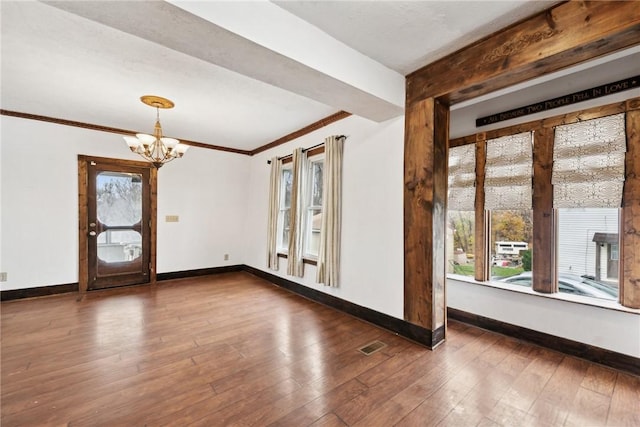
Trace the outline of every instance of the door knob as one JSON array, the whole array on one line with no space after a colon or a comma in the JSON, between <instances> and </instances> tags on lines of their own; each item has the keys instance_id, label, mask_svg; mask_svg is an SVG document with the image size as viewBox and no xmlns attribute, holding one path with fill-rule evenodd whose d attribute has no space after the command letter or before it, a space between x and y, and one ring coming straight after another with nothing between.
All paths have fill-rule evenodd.
<instances>
[{"instance_id":1,"label":"door knob","mask_svg":"<svg viewBox=\"0 0 640 427\"><path fill-rule=\"evenodd\" d=\"M90 231L89 234L91 236L95 236L96 234L96 232L94 231Z\"/></svg>"}]
</instances>

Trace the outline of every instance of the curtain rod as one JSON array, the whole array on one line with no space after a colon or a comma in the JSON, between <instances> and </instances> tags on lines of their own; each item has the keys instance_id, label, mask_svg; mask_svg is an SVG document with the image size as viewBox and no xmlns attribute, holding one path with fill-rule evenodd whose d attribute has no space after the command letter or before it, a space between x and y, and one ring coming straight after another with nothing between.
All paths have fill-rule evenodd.
<instances>
[{"instance_id":1,"label":"curtain rod","mask_svg":"<svg viewBox=\"0 0 640 427\"><path fill-rule=\"evenodd\" d=\"M326 144L323 142L316 145L306 148L302 149L303 152L309 151L322 146ZM282 160L287 158L292 157L292 153L281 157L278 157L277 160ZM344 135L339 135L335 137L338 138L346 138L346 136ZM271 160L267 160L267 164L271 164Z\"/></svg>"}]
</instances>

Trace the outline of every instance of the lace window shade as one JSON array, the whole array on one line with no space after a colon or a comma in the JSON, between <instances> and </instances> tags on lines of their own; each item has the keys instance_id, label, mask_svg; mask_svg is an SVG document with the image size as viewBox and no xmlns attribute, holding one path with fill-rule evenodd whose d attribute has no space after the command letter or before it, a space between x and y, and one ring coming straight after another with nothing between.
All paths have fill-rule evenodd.
<instances>
[{"instance_id":1,"label":"lace window shade","mask_svg":"<svg viewBox=\"0 0 640 427\"><path fill-rule=\"evenodd\" d=\"M475 191L475 143L462 146L449 148L448 192L448 209L458 211L474 211Z\"/></svg>"},{"instance_id":2,"label":"lace window shade","mask_svg":"<svg viewBox=\"0 0 640 427\"><path fill-rule=\"evenodd\" d=\"M555 129L554 146L554 159L552 181L554 188L554 208L577 208L581 207L600 208L619 208L621 204L624 180L626 143L624 113L567 125L559 126Z\"/></svg>"},{"instance_id":3,"label":"lace window shade","mask_svg":"<svg viewBox=\"0 0 640 427\"><path fill-rule=\"evenodd\" d=\"M527 132L488 140L487 145L485 173L485 210L504 210L531 209L532 203L532 132Z\"/></svg>"}]
</instances>

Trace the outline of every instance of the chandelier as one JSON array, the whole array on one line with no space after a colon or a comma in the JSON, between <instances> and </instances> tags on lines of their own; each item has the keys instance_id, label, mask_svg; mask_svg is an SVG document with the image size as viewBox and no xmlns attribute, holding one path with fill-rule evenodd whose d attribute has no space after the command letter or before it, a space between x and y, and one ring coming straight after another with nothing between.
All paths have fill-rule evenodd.
<instances>
[{"instance_id":1,"label":"chandelier","mask_svg":"<svg viewBox=\"0 0 640 427\"><path fill-rule=\"evenodd\" d=\"M159 119L159 108L168 109L174 107L174 103L167 99L152 95L141 96L140 100L145 104L156 108L157 114L153 135L139 133L134 136L123 136L131 151L138 154L151 163L157 168L177 158L181 158L187 150L189 146L173 138L163 137L162 130Z\"/></svg>"}]
</instances>

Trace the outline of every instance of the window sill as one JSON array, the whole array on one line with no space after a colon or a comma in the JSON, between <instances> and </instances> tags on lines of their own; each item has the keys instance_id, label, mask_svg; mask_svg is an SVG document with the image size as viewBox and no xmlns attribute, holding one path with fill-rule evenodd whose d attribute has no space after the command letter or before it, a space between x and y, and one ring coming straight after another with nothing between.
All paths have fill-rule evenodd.
<instances>
[{"instance_id":1,"label":"window sill","mask_svg":"<svg viewBox=\"0 0 640 427\"><path fill-rule=\"evenodd\" d=\"M622 306L619 302L601 299L563 293L548 294L535 291L533 289L517 285L492 281L483 282L475 280L471 277L467 276L452 274L447 274L447 279L498 289L545 298L564 301L576 304L586 305L605 309L619 311L632 314L640 315L640 309L633 309Z\"/></svg>"},{"instance_id":2,"label":"window sill","mask_svg":"<svg viewBox=\"0 0 640 427\"><path fill-rule=\"evenodd\" d=\"M317 266L317 261L316 259L308 258L303 258L303 263L306 264ZM287 259L288 257L289 256L285 253L280 253L280 252L276 255L280 258L284 258Z\"/></svg>"}]
</instances>

